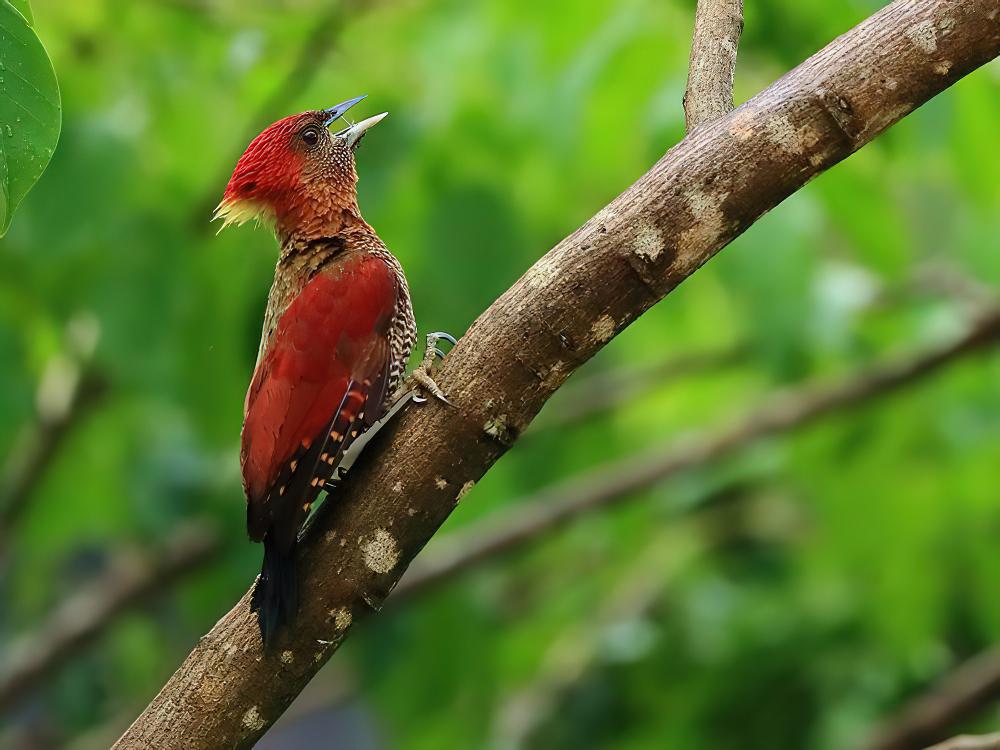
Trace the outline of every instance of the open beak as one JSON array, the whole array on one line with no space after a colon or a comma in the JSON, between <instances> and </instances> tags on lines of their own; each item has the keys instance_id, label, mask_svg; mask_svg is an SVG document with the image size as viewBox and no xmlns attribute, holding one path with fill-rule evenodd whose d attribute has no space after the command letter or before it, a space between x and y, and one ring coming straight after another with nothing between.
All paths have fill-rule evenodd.
<instances>
[{"instance_id":1,"label":"open beak","mask_svg":"<svg viewBox=\"0 0 1000 750\"><path fill-rule=\"evenodd\" d=\"M345 139L350 147L354 147L368 129L379 123L383 119L387 116L388 112L384 112L361 121L336 134L337 136Z\"/></svg>"},{"instance_id":2,"label":"open beak","mask_svg":"<svg viewBox=\"0 0 1000 750\"><path fill-rule=\"evenodd\" d=\"M365 99L367 95L362 95L343 102L323 111L326 116L324 121L324 125L328 126L341 117L356 104Z\"/></svg>"}]
</instances>

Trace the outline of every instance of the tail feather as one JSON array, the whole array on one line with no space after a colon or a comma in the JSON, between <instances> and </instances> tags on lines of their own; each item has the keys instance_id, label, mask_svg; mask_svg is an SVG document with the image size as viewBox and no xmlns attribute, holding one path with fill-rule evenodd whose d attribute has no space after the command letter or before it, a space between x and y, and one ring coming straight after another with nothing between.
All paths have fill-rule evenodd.
<instances>
[{"instance_id":1,"label":"tail feather","mask_svg":"<svg viewBox=\"0 0 1000 750\"><path fill-rule=\"evenodd\" d=\"M258 621L265 650L271 645L278 630L293 623L298 610L298 586L295 571L295 543L285 552L270 532L264 538L264 555L261 573L254 590L251 602L251 610L257 613Z\"/></svg>"}]
</instances>

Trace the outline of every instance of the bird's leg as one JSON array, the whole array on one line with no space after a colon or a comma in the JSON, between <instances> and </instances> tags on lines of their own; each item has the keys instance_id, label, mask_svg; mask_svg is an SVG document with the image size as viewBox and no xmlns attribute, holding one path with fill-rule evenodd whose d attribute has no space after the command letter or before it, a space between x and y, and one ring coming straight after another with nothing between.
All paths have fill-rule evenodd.
<instances>
[{"instance_id":1,"label":"bird's leg","mask_svg":"<svg viewBox=\"0 0 1000 750\"><path fill-rule=\"evenodd\" d=\"M433 379L434 358L444 359L445 354L438 346L439 341L443 340L449 342L453 346L457 344L456 339L449 334L442 332L434 332L427 335L423 360L411 374L410 379L414 385L412 399L415 403L425 403L428 399L427 394L446 404L451 405L446 395Z\"/></svg>"}]
</instances>

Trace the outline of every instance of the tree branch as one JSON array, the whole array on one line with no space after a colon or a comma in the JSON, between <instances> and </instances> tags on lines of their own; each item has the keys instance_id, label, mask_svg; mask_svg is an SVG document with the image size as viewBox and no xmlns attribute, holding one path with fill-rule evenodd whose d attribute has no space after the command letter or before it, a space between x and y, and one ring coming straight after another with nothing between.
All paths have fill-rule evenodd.
<instances>
[{"instance_id":1,"label":"tree branch","mask_svg":"<svg viewBox=\"0 0 1000 750\"><path fill-rule=\"evenodd\" d=\"M866 746L867 750L918 750L945 738L963 721L992 706L1000 697L1000 646L996 646L973 657L943 676L935 685L906 704L877 730L874 737ZM939 750L964 748L964 738L955 738L935 747ZM988 745L969 745L969 747L995 747Z\"/></svg>"},{"instance_id":2,"label":"tree branch","mask_svg":"<svg viewBox=\"0 0 1000 750\"><path fill-rule=\"evenodd\" d=\"M303 603L294 631L285 633L273 653L263 654L248 594L216 624L116 745L118 749L155 746L163 750L252 746L338 646L352 621L380 605L412 559L477 480L507 450L568 375L758 218L817 174L848 156L918 106L1000 52L1000 27L995 0L896 0L726 117L701 127L670 151L633 186L545 256L478 319L448 357L438 377L456 407L435 404L406 410L376 436L355 466L336 503L325 503L306 533L299 561Z\"/></svg>"},{"instance_id":3,"label":"tree branch","mask_svg":"<svg viewBox=\"0 0 1000 750\"><path fill-rule=\"evenodd\" d=\"M688 132L733 110L733 92L735 68L739 42L743 27L743 0L698 0L690 56L688 80L683 102Z\"/></svg>"},{"instance_id":4,"label":"tree branch","mask_svg":"<svg viewBox=\"0 0 1000 750\"><path fill-rule=\"evenodd\" d=\"M155 555L142 555L135 552L123 552L113 559L106 574L66 600L51 614L46 622L10 645L0 660L0 711L6 710L104 630L108 623L150 595L169 587L173 580L196 568L219 550L217 536L205 527L187 527L173 534Z\"/></svg>"}]
</instances>

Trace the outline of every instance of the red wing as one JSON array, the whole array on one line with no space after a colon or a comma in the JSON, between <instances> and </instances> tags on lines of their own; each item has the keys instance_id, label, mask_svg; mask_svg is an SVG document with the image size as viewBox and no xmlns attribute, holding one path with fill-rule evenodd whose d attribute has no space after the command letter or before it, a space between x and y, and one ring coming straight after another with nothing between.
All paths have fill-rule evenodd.
<instances>
[{"instance_id":1,"label":"red wing","mask_svg":"<svg viewBox=\"0 0 1000 750\"><path fill-rule=\"evenodd\" d=\"M359 256L332 263L310 280L280 318L265 358L260 362L248 392L241 451L244 486L248 501L248 532L257 541L277 522L290 543L310 504L322 488L322 482L332 471L334 462L352 438L353 424L367 408L366 423L378 416L375 412L381 410L389 363L388 330L396 304L397 286L393 273L382 260L368 256Z\"/></svg>"}]
</instances>

